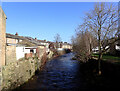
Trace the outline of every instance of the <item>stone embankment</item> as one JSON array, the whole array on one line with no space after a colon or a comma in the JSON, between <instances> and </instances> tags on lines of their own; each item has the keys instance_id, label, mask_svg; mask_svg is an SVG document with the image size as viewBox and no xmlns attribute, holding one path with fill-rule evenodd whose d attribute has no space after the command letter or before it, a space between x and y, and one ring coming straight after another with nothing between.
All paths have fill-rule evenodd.
<instances>
[{"instance_id":1,"label":"stone embankment","mask_svg":"<svg viewBox=\"0 0 120 91\"><path fill-rule=\"evenodd\" d=\"M24 60L24 59L20 61L15 62L2 67L2 74L3 72L2 76L2 80L3 78L2 83L2 90L5 91L3 90L13 89L19 86L25 82L29 80L27 79L30 79L34 74L37 69L37 65L38 67L37 63L37 59L31 58L26 60Z\"/></svg>"},{"instance_id":2,"label":"stone embankment","mask_svg":"<svg viewBox=\"0 0 120 91\"><path fill-rule=\"evenodd\" d=\"M2 74L1 81L1 89L2 91L6 91L14 89L17 87L18 87L29 80L32 76L34 76L36 71L41 69L41 68L45 63L48 56L49 59L52 58L53 52L50 52L48 55L44 54L39 58L35 56L36 57L24 58L23 58L19 60L6 65L1 68L2 69L1 74Z\"/></svg>"},{"instance_id":3,"label":"stone embankment","mask_svg":"<svg viewBox=\"0 0 120 91\"><path fill-rule=\"evenodd\" d=\"M37 53L36 56L32 57L28 57L24 58L18 60L3 66L2 67L1 69L3 70L0 72L2 74L1 77L1 90L4 91L12 90L18 87L26 82L31 78L33 77L31 76L34 76L37 71L42 69L42 68L46 62L46 61L51 59L55 57L57 57L66 53L65 51L60 51L56 53L55 53L52 51L49 52L49 54L46 54L42 49L40 54L39 52L39 57Z\"/></svg>"}]
</instances>

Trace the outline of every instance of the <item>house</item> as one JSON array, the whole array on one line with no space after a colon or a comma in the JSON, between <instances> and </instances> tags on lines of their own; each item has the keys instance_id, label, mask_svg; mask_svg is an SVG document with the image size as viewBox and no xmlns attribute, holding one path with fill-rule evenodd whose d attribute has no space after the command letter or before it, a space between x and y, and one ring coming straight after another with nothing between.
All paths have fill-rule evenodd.
<instances>
[{"instance_id":1,"label":"house","mask_svg":"<svg viewBox=\"0 0 120 91\"><path fill-rule=\"evenodd\" d=\"M94 53L98 53L99 52L99 48L97 47L96 47L92 49L93 54Z\"/></svg>"},{"instance_id":2,"label":"house","mask_svg":"<svg viewBox=\"0 0 120 91\"><path fill-rule=\"evenodd\" d=\"M49 48L49 42L48 42L45 40L37 40L39 44L40 43L42 45L46 46L46 48Z\"/></svg>"},{"instance_id":3,"label":"house","mask_svg":"<svg viewBox=\"0 0 120 91\"><path fill-rule=\"evenodd\" d=\"M118 40L114 43L110 45L110 48L109 53L113 55L120 55L120 39Z\"/></svg>"},{"instance_id":4,"label":"house","mask_svg":"<svg viewBox=\"0 0 120 91\"><path fill-rule=\"evenodd\" d=\"M19 36L11 34L6 33L6 64L8 64L12 62L16 61L16 45L23 40L23 38Z\"/></svg>"},{"instance_id":5,"label":"house","mask_svg":"<svg viewBox=\"0 0 120 91\"><path fill-rule=\"evenodd\" d=\"M17 46L16 49L16 58L17 60L26 56L28 58L29 57L33 57L34 55L32 54L36 54L37 47L36 46L34 47L29 47L21 46Z\"/></svg>"},{"instance_id":6,"label":"house","mask_svg":"<svg viewBox=\"0 0 120 91\"><path fill-rule=\"evenodd\" d=\"M37 46L41 45L39 46L45 46L46 48L46 52L49 52L49 42L48 42L45 40L39 40L36 38L29 37L25 37L27 40L33 44L37 45Z\"/></svg>"},{"instance_id":7,"label":"house","mask_svg":"<svg viewBox=\"0 0 120 91\"><path fill-rule=\"evenodd\" d=\"M38 47L45 50L45 46L40 44L41 43L38 43L34 40L33 39L29 40L30 39L27 39L23 40L23 41L18 43L16 47L16 54L17 60L24 57L28 58L29 57L34 57L39 51L38 52Z\"/></svg>"},{"instance_id":8,"label":"house","mask_svg":"<svg viewBox=\"0 0 120 91\"><path fill-rule=\"evenodd\" d=\"M120 45L116 45L116 48L115 49L119 51L120 51Z\"/></svg>"},{"instance_id":9,"label":"house","mask_svg":"<svg viewBox=\"0 0 120 91\"><path fill-rule=\"evenodd\" d=\"M21 40L24 40L24 38L17 35L13 35L13 34L6 33L6 42L8 45L11 44L16 44L23 41Z\"/></svg>"},{"instance_id":10,"label":"house","mask_svg":"<svg viewBox=\"0 0 120 91\"><path fill-rule=\"evenodd\" d=\"M72 45L66 42L65 42L62 44L62 48L65 49L72 49Z\"/></svg>"},{"instance_id":11,"label":"house","mask_svg":"<svg viewBox=\"0 0 120 91\"><path fill-rule=\"evenodd\" d=\"M28 39L22 36L18 36L18 33L14 34L16 35L6 33L6 64L13 62L21 58L25 57L25 55L28 57L32 57L34 53L35 55L37 48L37 46L40 44L37 44L28 40Z\"/></svg>"},{"instance_id":12,"label":"house","mask_svg":"<svg viewBox=\"0 0 120 91\"><path fill-rule=\"evenodd\" d=\"M116 50L120 51L120 38L116 43Z\"/></svg>"},{"instance_id":13,"label":"house","mask_svg":"<svg viewBox=\"0 0 120 91\"><path fill-rule=\"evenodd\" d=\"M120 54L120 44L119 44L120 43L120 40L117 41L109 46L106 46L105 49L108 49L107 52L113 55L119 55ZM99 52L99 48L97 47L92 49L93 53L98 53ZM103 49L103 47L100 48ZM109 41L109 42L111 42ZM106 43L107 44L107 43ZM109 49L108 48L109 48Z\"/></svg>"},{"instance_id":14,"label":"house","mask_svg":"<svg viewBox=\"0 0 120 91\"><path fill-rule=\"evenodd\" d=\"M53 42L52 41L49 45L49 49L55 49L55 46Z\"/></svg>"}]
</instances>

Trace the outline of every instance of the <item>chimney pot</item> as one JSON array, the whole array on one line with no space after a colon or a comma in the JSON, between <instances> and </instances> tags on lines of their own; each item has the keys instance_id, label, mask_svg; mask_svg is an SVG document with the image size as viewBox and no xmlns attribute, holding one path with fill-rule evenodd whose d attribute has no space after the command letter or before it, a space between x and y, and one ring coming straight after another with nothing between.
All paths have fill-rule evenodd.
<instances>
[{"instance_id":1,"label":"chimney pot","mask_svg":"<svg viewBox=\"0 0 120 91\"><path fill-rule=\"evenodd\" d=\"M18 35L17 31L15 35Z\"/></svg>"}]
</instances>

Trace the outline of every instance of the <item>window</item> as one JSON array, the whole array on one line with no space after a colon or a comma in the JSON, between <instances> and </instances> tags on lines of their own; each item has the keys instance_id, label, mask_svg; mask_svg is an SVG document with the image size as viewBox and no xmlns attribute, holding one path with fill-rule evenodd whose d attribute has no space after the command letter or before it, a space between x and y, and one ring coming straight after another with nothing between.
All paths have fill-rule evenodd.
<instances>
[{"instance_id":1,"label":"window","mask_svg":"<svg viewBox=\"0 0 120 91\"><path fill-rule=\"evenodd\" d=\"M34 53L34 50L32 49L30 49L30 52Z\"/></svg>"}]
</instances>

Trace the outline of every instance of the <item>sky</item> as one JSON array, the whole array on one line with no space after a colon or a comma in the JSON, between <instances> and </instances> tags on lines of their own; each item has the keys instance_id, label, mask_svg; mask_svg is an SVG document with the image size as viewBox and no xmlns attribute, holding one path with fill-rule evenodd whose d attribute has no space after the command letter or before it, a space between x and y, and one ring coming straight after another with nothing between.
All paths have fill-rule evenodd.
<instances>
[{"instance_id":1,"label":"sky","mask_svg":"<svg viewBox=\"0 0 120 91\"><path fill-rule=\"evenodd\" d=\"M75 29L79 26L77 25L81 24L85 13L92 9L93 8L95 3L91 2L53 2L3 2L2 5L2 7L7 17L6 24L6 32L8 33L15 34L17 31L20 36L28 36L42 40L46 39L48 41L54 41L54 37L57 33L60 35L63 42L70 42L71 36L75 34Z\"/></svg>"}]
</instances>

